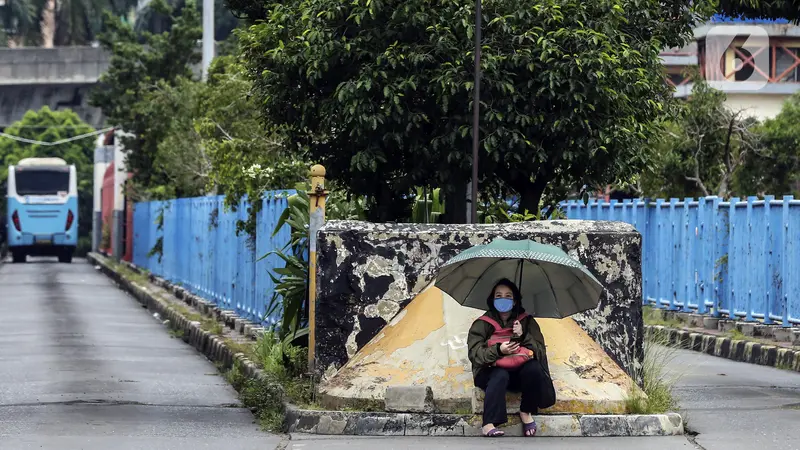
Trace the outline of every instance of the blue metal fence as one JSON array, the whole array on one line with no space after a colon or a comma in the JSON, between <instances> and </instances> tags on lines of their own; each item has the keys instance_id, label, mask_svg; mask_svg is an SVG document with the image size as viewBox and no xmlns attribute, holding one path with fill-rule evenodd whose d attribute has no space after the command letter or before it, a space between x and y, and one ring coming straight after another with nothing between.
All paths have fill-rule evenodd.
<instances>
[{"instance_id":1,"label":"blue metal fence","mask_svg":"<svg viewBox=\"0 0 800 450\"><path fill-rule=\"evenodd\" d=\"M716 197L645 201L631 200L605 202L591 201L586 205L578 201L569 201L562 205L569 219L622 221L634 225L643 237L643 302L657 307L750 320L760 319L767 323L779 323L785 326L800 324L800 201L786 195L781 201L768 196L763 199L748 197L745 202L736 197L726 201Z\"/></svg>"},{"instance_id":2,"label":"blue metal fence","mask_svg":"<svg viewBox=\"0 0 800 450\"><path fill-rule=\"evenodd\" d=\"M236 228L238 220L247 220L248 200L242 200L236 212L226 211L223 196L189 198L138 203L134 205L133 220L134 235L133 244L133 260L134 264L183 287L213 302L223 309L234 311L242 317L264 325L274 325L281 317L280 308L267 316L267 309L273 294L274 284L269 275L275 268L283 267L283 260L275 254L259 259L271 251L283 249L290 240L291 228L285 225L276 236L272 235L278 220L287 205L286 197L294 191L276 191L265 194L261 211L258 213L256 239L252 241L245 232L237 237ZM162 248L161 256L150 253L160 240Z\"/></svg>"}]
</instances>

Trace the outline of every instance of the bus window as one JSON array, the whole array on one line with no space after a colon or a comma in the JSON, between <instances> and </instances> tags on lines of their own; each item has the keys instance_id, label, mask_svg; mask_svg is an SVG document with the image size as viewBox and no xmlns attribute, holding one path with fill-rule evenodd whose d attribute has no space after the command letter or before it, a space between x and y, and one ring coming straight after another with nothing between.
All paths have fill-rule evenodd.
<instances>
[{"instance_id":1,"label":"bus window","mask_svg":"<svg viewBox=\"0 0 800 450\"><path fill-rule=\"evenodd\" d=\"M69 192L70 171L68 167L47 169L39 168L33 169L16 167L15 172L15 177L16 193L18 196L39 195L58 195L60 192L65 194Z\"/></svg>"}]
</instances>

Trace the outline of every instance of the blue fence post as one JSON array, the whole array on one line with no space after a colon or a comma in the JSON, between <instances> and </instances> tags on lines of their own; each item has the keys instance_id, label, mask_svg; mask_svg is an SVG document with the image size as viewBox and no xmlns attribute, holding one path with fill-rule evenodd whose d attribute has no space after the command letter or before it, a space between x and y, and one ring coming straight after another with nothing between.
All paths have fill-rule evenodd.
<instances>
[{"instance_id":1,"label":"blue fence post","mask_svg":"<svg viewBox=\"0 0 800 450\"><path fill-rule=\"evenodd\" d=\"M675 198L671 198L669 204L669 215L670 227L666 230L668 231L667 248L672 249L671 253L670 263L668 264L669 282L670 291L669 292L669 309L673 310L677 309L677 291L676 286L677 270L676 265L671 263L673 261L677 261L680 254L680 249L681 243L677 232L676 227L678 221L676 215L676 209L679 199Z\"/></svg>"},{"instance_id":2,"label":"blue fence post","mask_svg":"<svg viewBox=\"0 0 800 450\"><path fill-rule=\"evenodd\" d=\"M782 202L780 228L780 248L781 252L780 256L781 276L779 283L781 287L779 294L782 302L782 309L781 313L783 326L788 327L792 325L789 319L789 290L788 281L789 257L790 253L787 251L789 244L789 210L792 196L784 196Z\"/></svg>"},{"instance_id":3,"label":"blue fence post","mask_svg":"<svg viewBox=\"0 0 800 450\"><path fill-rule=\"evenodd\" d=\"M714 196L711 200L712 202L710 211L708 227L710 234L707 239L707 243L711 247L711 251L706 256L708 259L706 263L707 276L707 280L710 281L709 286L712 314L715 317L720 317L721 299L721 283L716 272L718 259L721 257L721 250L717 244L719 240L720 228L720 208L721 198Z\"/></svg>"},{"instance_id":4,"label":"blue fence post","mask_svg":"<svg viewBox=\"0 0 800 450\"><path fill-rule=\"evenodd\" d=\"M746 218L746 232L748 237L745 241L746 259L752 262L755 257L755 252L753 251L752 216L753 205L755 198L753 197L747 197ZM752 283L753 281L751 271L746 271L742 274L747 281L747 286L745 316L745 320L749 322L754 320L753 316L754 302L752 289L753 287Z\"/></svg>"},{"instance_id":5,"label":"blue fence post","mask_svg":"<svg viewBox=\"0 0 800 450\"><path fill-rule=\"evenodd\" d=\"M660 307L658 304L657 283L656 270L656 260L653 254L658 237L657 233L656 224L654 220L652 204L645 200L639 199L634 202L634 209L637 227L642 234L643 261L643 265L645 293L644 297L646 303L656 303L655 307Z\"/></svg>"},{"instance_id":6,"label":"blue fence post","mask_svg":"<svg viewBox=\"0 0 800 450\"><path fill-rule=\"evenodd\" d=\"M785 270L783 272L783 280L786 286L785 293L785 300L788 319L788 322L794 325L800 324L800 276L796 275L800 272L800 240L798 236L799 231L797 222L800 218L800 201L794 200L794 196L784 196L785 217L784 228L784 234L786 238L786 245L784 253Z\"/></svg>"},{"instance_id":7,"label":"blue fence post","mask_svg":"<svg viewBox=\"0 0 800 450\"><path fill-rule=\"evenodd\" d=\"M706 197L700 197L697 199L696 218L694 224L694 229L689 231L693 232L695 241L693 252L692 276L694 285L693 294L696 300L697 313L703 315L706 311L705 296L704 292L705 282L705 274L703 273L704 265L704 257L707 251L706 246L704 225L706 221Z\"/></svg>"},{"instance_id":8,"label":"blue fence post","mask_svg":"<svg viewBox=\"0 0 800 450\"><path fill-rule=\"evenodd\" d=\"M688 262L693 260L692 255L694 236L694 232L690 233L691 215L690 209L693 198L684 198L682 216L679 229L679 237L681 244L681 260L686 262L679 266L679 283L678 285L681 296L682 310L686 312L692 311L690 303L689 286L690 275L692 267Z\"/></svg>"},{"instance_id":9,"label":"blue fence post","mask_svg":"<svg viewBox=\"0 0 800 450\"><path fill-rule=\"evenodd\" d=\"M731 318L735 319L737 316L737 311L740 312L744 309L741 304L744 297L741 280L739 274L740 268L738 263L740 252L742 251L741 238L742 232L741 223L744 219L743 215L737 214L736 209L740 199L737 197L730 198L729 213L729 233L728 272L728 281L731 287L730 312Z\"/></svg>"}]
</instances>

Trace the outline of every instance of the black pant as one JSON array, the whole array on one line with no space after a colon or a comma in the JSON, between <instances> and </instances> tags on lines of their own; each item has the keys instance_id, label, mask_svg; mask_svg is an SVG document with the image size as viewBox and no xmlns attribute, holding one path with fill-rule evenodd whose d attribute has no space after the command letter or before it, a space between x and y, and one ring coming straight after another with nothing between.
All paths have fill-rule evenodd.
<instances>
[{"instance_id":1,"label":"black pant","mask_svg":"<svg viewBox=\"0 0 800 450\"><path fill-rule=\"evenodd\" d=\"M518 369L510 370L498 367L489 367L481 369L475 379L475 385L485 391L483 419L483 425L489 424L500 425L507 422L506 391L521 392L521 400L520 411L532 414L538 414L538 405L544 402L549 403L544 397L550 397L552 389L552 383L546 374L541 364L538 360L533 359L528 361Z\"/></svg>"}]
</instances>

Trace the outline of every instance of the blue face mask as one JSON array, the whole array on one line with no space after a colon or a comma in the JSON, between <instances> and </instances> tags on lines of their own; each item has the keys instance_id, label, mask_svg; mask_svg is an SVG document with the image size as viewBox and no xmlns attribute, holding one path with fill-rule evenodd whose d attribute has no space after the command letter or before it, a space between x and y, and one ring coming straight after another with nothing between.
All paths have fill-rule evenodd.
<instances>
[{"instance_id":1,"label":"blue face mask","mask_svg":"<svg viewBox=\"0 0 800 450\"><path fill-rule=\"evenodd\" d=\"M494 306L496 310L502 313L508 312L512 310L514 305L514 301L513 298L494 298Z\"/></svg>"}]
</instances>

